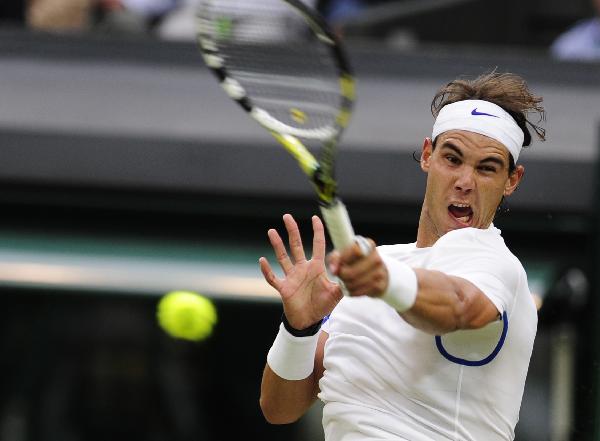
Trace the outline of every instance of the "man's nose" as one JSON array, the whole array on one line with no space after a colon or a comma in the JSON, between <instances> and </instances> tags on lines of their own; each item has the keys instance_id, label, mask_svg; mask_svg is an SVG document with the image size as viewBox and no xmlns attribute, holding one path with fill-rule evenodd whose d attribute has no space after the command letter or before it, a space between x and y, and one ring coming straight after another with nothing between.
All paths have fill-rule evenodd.
<instances>
[{"instance_id":1,"label":"man's nose","mask_svg":"<svg viewBox=\"0 0 600 441\"><path fill-rule=\"evenodd\" d=\"M474 174L475 174L474 170L470 167L462 167L458 173L455 183L455 189L459 191L468 193L474 189L475 185L475 178Z\"/></svg>"}]
</instances>

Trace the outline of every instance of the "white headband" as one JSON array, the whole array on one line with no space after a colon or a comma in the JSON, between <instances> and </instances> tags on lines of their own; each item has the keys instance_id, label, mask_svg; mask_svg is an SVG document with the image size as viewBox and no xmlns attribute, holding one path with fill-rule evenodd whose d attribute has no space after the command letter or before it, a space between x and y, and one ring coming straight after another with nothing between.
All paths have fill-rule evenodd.
<instances>
[{"instance_id":1,"label":"white headband","mask_svg":"<svg viewBox=\"0 0 600 441\"><path fill-rule=\"evenodd\" d=\"M439 113L433 127L432 141L440 134L450 130L463 130L478 133L494 139L503 144L512 155L516 164L524 141L524 133L511 116L499 106L490 102L481 100L463 100L444 106Z\"/></svg>"}]
</instances>

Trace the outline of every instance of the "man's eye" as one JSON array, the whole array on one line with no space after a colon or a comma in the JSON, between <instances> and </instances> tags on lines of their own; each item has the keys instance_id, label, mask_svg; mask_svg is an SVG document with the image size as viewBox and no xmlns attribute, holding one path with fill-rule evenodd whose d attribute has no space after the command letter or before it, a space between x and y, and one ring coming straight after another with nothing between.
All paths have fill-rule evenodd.
<instances>
[{"instance_id":1,"label":"man's eye","mask_svg":"<svg viewBox=\"0 0 600 441\"><path fill-rule=\"evenodd\" d=\"M446 158L448 161L454 164L458 164L459 163L459 159L456 157L452 155L447 155Z\"/></svg>"},{"instance_id":2,"label":"man's eye","mask_svg":"<svg viewBox=\"0 0 600 441\"><path fill-rule=\"evenodd\" d=\"M495 173L496 172L496 168L492 166L481 166L480 169L485 172L491 173Z\"/></svg>"}]
</instances>

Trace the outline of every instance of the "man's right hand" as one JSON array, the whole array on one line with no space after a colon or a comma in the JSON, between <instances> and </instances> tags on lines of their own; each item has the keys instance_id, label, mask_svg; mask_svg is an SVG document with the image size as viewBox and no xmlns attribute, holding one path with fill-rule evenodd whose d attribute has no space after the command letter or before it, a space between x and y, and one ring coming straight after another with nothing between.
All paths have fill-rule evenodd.
<instances>
[{"instance_id":1,"label":"man's right hand","mask_svg":"<svg viewBox=\"0 0 600 441\"><path fill-rule=\"evenodd\" d=\"M289 323L292 327L299 330L307 328L320 320L331 312L343 296L340 286L328 279L325 264L325 236L323 224L317 215L312 217L313 235L313 251L311 260L306 259L300 234L297 224L291 214L287 214L282 217L288 234L291 259L286 251L286 247L276 229L268 230L268 236L278 261L284 273L284 278L277 278L265 256L259 259L261 270L266 281L279 292L283 302L284 312Z\"/></svg>"}]
</instances>

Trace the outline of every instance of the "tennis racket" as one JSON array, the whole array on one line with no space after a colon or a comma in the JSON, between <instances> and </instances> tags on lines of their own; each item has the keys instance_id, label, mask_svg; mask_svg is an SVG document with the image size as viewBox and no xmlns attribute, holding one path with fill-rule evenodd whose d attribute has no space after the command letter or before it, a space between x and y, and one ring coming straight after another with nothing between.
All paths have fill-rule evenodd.
<instances>
[{"instance_id":1,"label":"tennis racket","mask_svg":"<svg viewBox=\"0 0 600 441\"><path fill-rule=\"evenodd\" d=\"M349 122L355 97L355 82L345 54L337 38L330 30L321 16L299 0L202 0L197 16L197 38L205 63L214 74L225 92L246 111L248 115L269 131L296 160L315 188L328 232L335 248L341 251L357 241L366 255L371 247L364 238L356 237L346 208L336 194L337 186L334 174L334 163L337 145L343 131ZM307 146L320 150L318 161Z\"/></svg>"}]
</instances>

